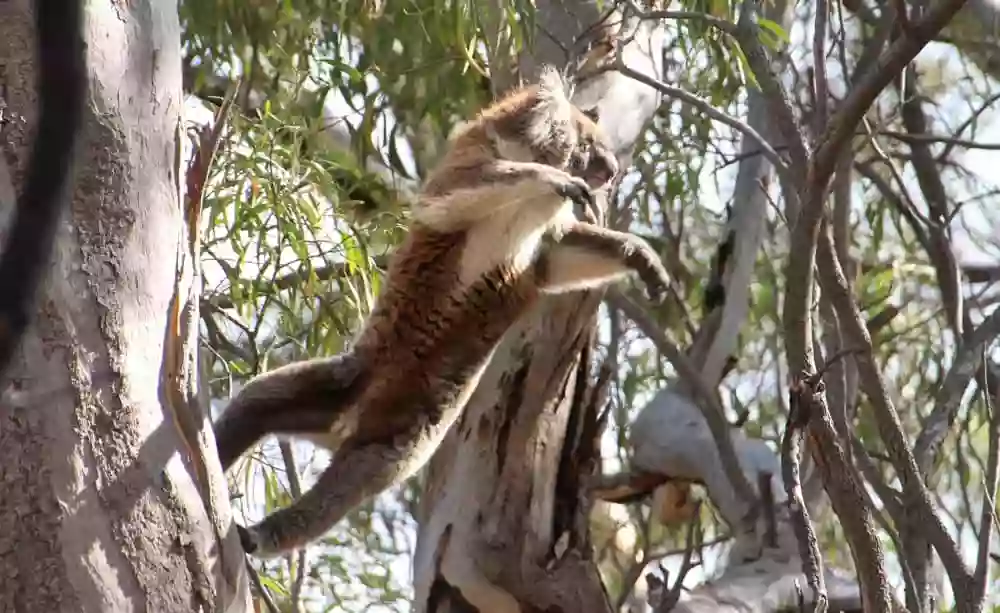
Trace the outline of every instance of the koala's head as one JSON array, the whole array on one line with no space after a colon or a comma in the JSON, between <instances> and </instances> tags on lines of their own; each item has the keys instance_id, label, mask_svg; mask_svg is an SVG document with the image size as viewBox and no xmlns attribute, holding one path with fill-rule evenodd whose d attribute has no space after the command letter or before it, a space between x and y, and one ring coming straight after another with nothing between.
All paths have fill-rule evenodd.
<instances>
[{"instance_id":1,"label":"koala's head","mask_svg":"<svg viewBox=\"0 0 1000 613\"><path fill-rule=\"evenodd\" d=\"M536 83L525 86L498 101L480 113L477 123L482 126L500 157L516 161L541 163L564 169L585 180L594 188L602 187L609 182L618 171L618 163L606 134L598 124L597 109L584 111L572 104L568 98L566 85L558 71L551 66L544 66Z\"/></svg>"},{"instance_id":2,"label":"koala's head","mask_svg":"<svg viewBox=\"0 0 1000 613\"><path fill-rule=\"evenodd\" d=\"M577 142L567 162L567 170L573 175L585 180L591 188L600 188L610 183L619 170L619 164L610 140L598 123L599 117L597 109L583 110L573 107L573 124Z\"/></svg>"}]
</instances>

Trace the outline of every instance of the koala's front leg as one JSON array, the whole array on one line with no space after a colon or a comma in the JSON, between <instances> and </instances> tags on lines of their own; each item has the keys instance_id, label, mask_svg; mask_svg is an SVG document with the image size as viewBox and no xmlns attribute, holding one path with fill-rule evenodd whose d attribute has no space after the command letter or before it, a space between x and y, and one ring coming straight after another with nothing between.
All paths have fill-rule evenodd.
<instances>
[{"instance_id":1,"label":"koala's front leg","mask_svg":"<svg viewBox=\"0 0 1000 613\"><path fill-rule=\"evenodd\" d=\"M584 207L594 208L594 197L586 181L555 167L535 162L518 162L506 160L494 160L490 163L442 170L427 183L413 212L413 219L441 232L464 229L502 211L527 207L536 208L539 198L549 200L568 199Z\"/></svg>"},{"instance_id":2,"label":"koala's front leg","mask_svg":"<svg viewBox=\"0 0 1000 613\"><path fill-rule=\"evenodd\" d=\"M665 296L670 283L670 278L659 257L646 241L634 235L580 222L565 229L558 241L548 242L539 259L537 273L542 290L551 293L556 293L595 288L615 282L632 272L636 273L646 286L647 292L652 300L658 302Z\"/></svg>"}]
</instances>

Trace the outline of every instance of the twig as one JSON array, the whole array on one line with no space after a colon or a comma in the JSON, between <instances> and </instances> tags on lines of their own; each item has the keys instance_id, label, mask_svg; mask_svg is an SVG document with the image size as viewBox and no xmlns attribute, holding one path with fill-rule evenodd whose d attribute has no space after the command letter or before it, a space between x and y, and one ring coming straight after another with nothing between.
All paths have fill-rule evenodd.
<instances>
[{"instance_id":1,"label":"twig","mask_svg":"<svg viewBox=\"0 0 1000 613\"><path fill-rule=\"evenodd\" d=\"M657 348L671 363L683 379L692 387L700 402L694 403L701 409L718 448L719 455L726 473L735 492L750 508L746 521L750 522L756 515L757 498L752 487L744 474L733 446L728 423L725 418L723 407L716 396L705 382L698 371L670 340L646 311L634 301L617 290L608 290L606 299L611 307L618 309L638 326Z\"/></svg>"},{"instance_id":2,"label":"twig","mask_svg":"<svg viewBox=\"0 0 1000 613\"><path fill-rule=\"evenodd\" d=\"M865 75L860 78L831 120L825 132L818 140L819 145L814 157L811 178L818 186L825 186L833 172L837 160L843 148L849 141L860 119L883 90L899 73L945 26L964 5L967 0L944 0L928 12L924 18L912 24L879 58Z\"/></svg>"},{"instance_id":3,"label":"twig","mask_svg":"<svg viewBox=\"0 0 1000 613\"><path fill-rule=\"evenodd\" d=\"M252 564L250 560L249 556L245 556L246 565L250 579L258 595L263 602L270 613L281 613L281 612L262 583L259 574Z\"/></svg>"},{"instance_id":4,"label":"twig","mask_svg":"<svg viewBox=\"0 0 1000 613\"><path fill-rule=\"evenodd\" d=\"M775 150L760 133L744 122L717 109L706 101L686 91L659 81L626 66L620 58L615 63L614 67L622 74L657 90L661 93L694 107L710 118L733 128L755 141L760 148L762 153L774 166L778 173L788 173L788 166Z\"/></svg>"},{"instance_id":5,"label":"twig","mask_svg":"<svg viewBox=\"0 0 1000 613\"><path fill-rule=\"evenodd\" d=\"M990 562L989 557L993 531L996 527L996 500L998 489L1000 454L1000 418L991 402L989 390L985 386L982 390L989 431L988 457L980 515L979 546L973 580L973 595L970 602L983 603L986 594L990 572Z\"/></svg>"},{"instance_id":6,"label":"twig","mask_svg":"<svg viewBox=\"0 0 1000 613\"><path fill-rule=\"evenodd\" d=\"M290 492L295 499L300 498L302 494L300 481L290 443L286 441L280 441L279 446L289 482ZM300 600L306 574L306 562L307 548L302 547L298 552L296 570L290 592L291 607L293 611L299 611ZM290 574L292 565L291 556L287 556Z\"/></svg>"}]
</instances>

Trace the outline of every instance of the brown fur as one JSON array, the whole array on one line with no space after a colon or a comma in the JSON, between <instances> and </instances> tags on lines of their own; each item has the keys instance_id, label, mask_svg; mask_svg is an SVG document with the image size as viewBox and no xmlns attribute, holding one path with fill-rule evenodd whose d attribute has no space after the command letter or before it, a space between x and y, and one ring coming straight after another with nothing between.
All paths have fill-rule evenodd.
<instances>
[{"instance_id":1,"label":"brown fur","mask_svg":"<svg viewBox=\"0 0 1000 613\"><path fill-rule=\"evenodd\" d=\"M383 293L350 350L341 355L291 364L255 378L237 395L215 425L220 458L227 469L249 446L268 433L302 436L335 451L334 459L315 485L297 501L240 533L248 552L273 556L317 538L362 501L413 474L425 463L463 409L502 336L545 293L595 287L618 278L634 268L655 294L664 290L666 273L648 246L636 237L576 221L567 199L592 205L590 187L603 185L617 172L617 163L594 119L569 104L558 77L548 71L538 84L523 89L489 107L452 137L450 149L426 182L406 239L392 257Z\"/></svg>"}]
</instances>

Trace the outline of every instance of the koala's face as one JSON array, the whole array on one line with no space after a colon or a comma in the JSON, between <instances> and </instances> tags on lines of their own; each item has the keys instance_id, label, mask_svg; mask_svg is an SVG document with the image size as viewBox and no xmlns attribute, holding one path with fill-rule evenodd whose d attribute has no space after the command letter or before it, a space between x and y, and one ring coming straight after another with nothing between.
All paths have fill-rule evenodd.
<instances>
[{"instance_id":1,"label":"koala's face","mask_svg":"<svg viewBox=\"0 0 1000 613\"><path fill-rule=\"evenodd\" d=\"M568 162L568 171L575 176L584 179L590 187L595 189L605 187L619 171L619 164L607 136L597 123L598 117L596 108L586 111L574 109L574 124L577 142Z\"/></svg>"}]
</instances>

